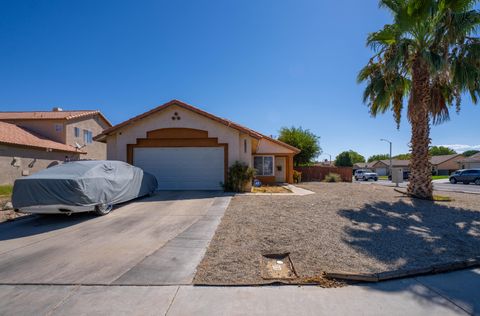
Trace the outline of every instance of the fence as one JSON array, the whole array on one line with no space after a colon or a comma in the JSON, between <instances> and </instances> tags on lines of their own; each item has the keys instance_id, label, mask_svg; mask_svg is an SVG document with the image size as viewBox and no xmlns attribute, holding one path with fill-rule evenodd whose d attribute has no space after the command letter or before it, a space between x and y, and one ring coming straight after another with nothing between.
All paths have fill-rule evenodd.
<instances>
[{"instance_id":1,"label":"fence","mask_svg":"<svg viewBox=\"0 0 480 316\"><path fill-rule=\"evenodd\" d=\"M320 181L324 180L325 176L330 173L334 173L339 174L344 182L352 182L352 176L353 172L352 167L336 167L314 166L306 166L302 167L294 167L294 169L302 173L301 179L303 182L316 181Z\"/></svg>"}]
</instances>

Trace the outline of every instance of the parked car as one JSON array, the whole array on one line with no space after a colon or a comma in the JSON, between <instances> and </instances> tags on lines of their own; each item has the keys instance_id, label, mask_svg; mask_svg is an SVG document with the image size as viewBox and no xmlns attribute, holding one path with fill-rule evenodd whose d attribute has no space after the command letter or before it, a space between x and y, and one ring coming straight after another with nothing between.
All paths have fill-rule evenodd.
<instances>
[{"instance_id":1,"label":"parked car","mask_svg":"<svg viewBox=\"0 0 480 316\"><path fill-rule=\"evenodd\" d=\"M369 170L365 169L358 169L360 170L356 170L354 176L355 180L360 180L367 181L371 179L375 181L379 180L378 179L378 174Z\"/></svg>"},{"instance_id":2,"label":"parked car","mask_svg":"<svg viewBox=\"0 0 480 316\"><path fill-rule=\"evenodd\" d=\"M477 185L480 185L480 169L461 169L463 170L458 170L453 173L449 178L450 183L455 184L458 182L461 182L465 184L474 183Z\"/></svg>"},{"instance_id":3,"label":"parked car","mask_svg":"<svg viewBox=\"0 0 480 316\"><path fill-rule=\"evenodd\" d=\"M99 215L107 215L112 209L113 205L124 202L143 196L154 193L158 185L155 177L141 169L120 161L95 161L80 161L68 162L48 168L30 176L15 180L12 195L12 204L15 209L27 213L39 213L43 214L62 213L69 214L79 212L94 211Z\"/></svg>"}]
</instances>

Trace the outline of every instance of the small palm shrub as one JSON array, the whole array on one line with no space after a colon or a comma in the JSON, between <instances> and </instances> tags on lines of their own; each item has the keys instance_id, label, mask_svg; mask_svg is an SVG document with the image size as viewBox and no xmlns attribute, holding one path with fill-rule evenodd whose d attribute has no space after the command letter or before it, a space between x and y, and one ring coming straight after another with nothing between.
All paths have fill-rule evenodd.
<instances>
[{"instance_id":1,"label":"small palm shrub","mask_svg":"<svg viewBox=\"0 0 480 316\"><path fill-rule=\"evenodd\" d=\"M296 170L295 171L294 169L293 174L294 183L300 183L301 181L301 177L302 173Z\"/></svg>"},{"instance_id":2,"label":"small palm shrub","mask_svg":"<svg viewBox=\"0 0 480 316\"><path fill-rule=\"evenodd\" d=\"M223 186L225 191L234 192L242 192L245 186L248 182L252 180L255 175L255 169L254 169L243 163L236 161L233 165L229 167L227 181Z\"/></svg>"},{"instance_id":3,"label":"small palm shrub","mask_svg":"<svg viewBox=\"0 0 480 316\"><path fill-rule=\"evenodd\" d=\"M341 182L342 180L342 179L340 175L335 173L330 173L326 175L324 181L327 182Z\"/></svg>"}]
</instances>

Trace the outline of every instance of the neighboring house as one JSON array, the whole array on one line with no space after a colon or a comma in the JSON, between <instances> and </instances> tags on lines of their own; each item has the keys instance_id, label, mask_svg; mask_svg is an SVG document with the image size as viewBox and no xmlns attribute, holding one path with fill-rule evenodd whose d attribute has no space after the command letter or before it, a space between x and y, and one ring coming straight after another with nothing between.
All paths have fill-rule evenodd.
<instances>
[{"instance_id":1,"label":"neighboring house","mask_svg":"<svg viewBox=\"0 0 480 316\"><path fill-rule=\"evenodd\" d=\"M361 169L368 169L368 163L360 163L362 162L353 164L352 168L354 172L355 171Z\"/></svg>"},{"instance_id":2,"label":"neighboring house","mask_svg":"<svg viewBox=\"0 0 480 316\"><path fill-rule=\"evenodd\" d=\"M475 154L475 155L461 159L460 158L457 162L458 164L457 166L461 169L467 169L476 168L480 168L480 153Z\"/></svg>"},{"instance_id":3,"label":"neighboring house","mask_svg":"<svg viewBox=\"0 0 480 316\"><path fill-rule=\"evenodd\" d=\"M449 155L432 156L430 160L432 167L432 174L437 175L449 175L453 172L458 169L459 165L458 166L458 161L465 157L460 154L453 154Z\"/></svg>"},{"instance_id":4,"label":"neighboring house","mask_svg":"<svg viewBox=\"0 0 480 316\"><path fill-rule=\"evenodd\" d=\"M227 178L227 169L236 161L240 161L257 169L257 178L266 183L283 182L293 183L293 156L299 153L299 149L225 119L216 116L177 100L173 100L106 130L94 139L107 143L107 158L124 161L140 167L156 176L161 189L205 189L218 190Z\"/></svg>"},{"instance_id":5,"label":"neighboring house","mask_svg":"<svg viewBox=\"0 0 480 316\"><path fill-rule=\"evenodd\" d=\"M390 160L388 159L386 160L380 160L371 162L367 164L367 169L373 170L375 172L380 176L385 176L389 175L390 164ZM404 172L405 171L409 171L409 160L406 160L392 159L392 168L402 168Z\"/></svg>"},{"instance_id":6,"label":"neighboring house","mask_svg":"<svg viewBox=\"0 0 480 316\"><path fill-rule=\"evenodd\" d=\"M53 111L35 112L0 112L0 167L2 172L0 176L0 184L11 184L16 178L28 175L49 166L65 160L90 159L106 159L106 144L94 141L93 137L101 133L104 129L112 126L99 111L63 111L57 107Z\"/></svg>"}]
</instances>

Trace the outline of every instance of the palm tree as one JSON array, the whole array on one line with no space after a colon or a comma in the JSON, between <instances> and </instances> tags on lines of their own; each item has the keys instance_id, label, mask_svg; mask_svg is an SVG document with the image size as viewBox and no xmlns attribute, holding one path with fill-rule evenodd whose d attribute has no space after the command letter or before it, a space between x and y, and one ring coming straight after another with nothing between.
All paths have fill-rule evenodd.
<instances>
[{"instance_id":1,"label":"palm tree","mask_svg":"<svg viewBox=\"0 0 480 316\"><path fill-rule=\"evenodd\" d=\"M480 21L480 12L474 9L475 0L380 0L380 7L386 8L393 14L394 23L385 25L380 31L369 34L367 43L376 53L358 75L358 81L367 83L364 93L364 102L368 104L372 117L392 109L398 129L405 101L408 97L407 116L411 126L411 151L409 195L432 200L431 167L429 162L430 124L439 124L449 119L449 110L453 104L459 112L462 95L469 94L474 104L480 96L480 39L474 36Z\"/></svg>"}]
</instances>

